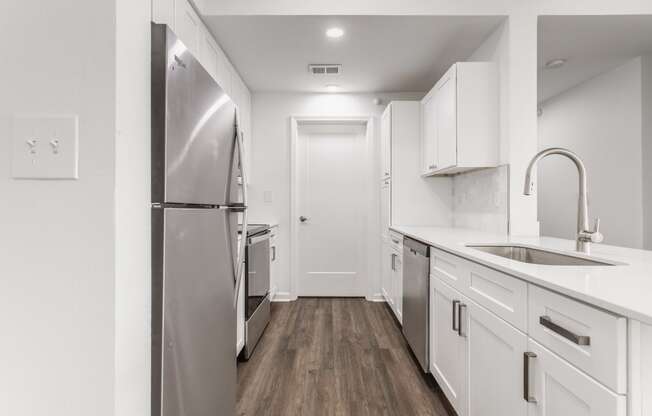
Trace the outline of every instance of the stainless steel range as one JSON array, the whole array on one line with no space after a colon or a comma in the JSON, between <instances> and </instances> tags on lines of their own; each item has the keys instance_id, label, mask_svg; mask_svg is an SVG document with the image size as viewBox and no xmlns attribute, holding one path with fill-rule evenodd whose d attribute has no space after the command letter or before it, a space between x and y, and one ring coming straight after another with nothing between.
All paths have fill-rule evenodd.
<instances>
[{"instance_id":1,"label":"stainless steel range","mask_svg":"<svg viewBox=\"0 0 652 416\"><path fill-rule=\"evenodd\" d=\"M249 359L270 320L270 270L272 258L270 243L272 232L270 224L249 224L246 243L245 262L245 344L242 355L244 359Z\"/></svg>"}]
</instances>

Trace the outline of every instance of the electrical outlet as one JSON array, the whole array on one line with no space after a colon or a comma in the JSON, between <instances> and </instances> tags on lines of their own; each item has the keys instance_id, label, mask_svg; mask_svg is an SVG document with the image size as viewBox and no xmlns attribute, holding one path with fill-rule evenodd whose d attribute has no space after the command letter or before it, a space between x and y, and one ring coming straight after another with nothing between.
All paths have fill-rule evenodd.
<instances>
[{"instance_id":1,"label":"electrical outlet","mask_svg":"<svg viewBox=\"0 0 652 416\"><path fill-rule=\"evenodd\" d=\"M74 115L18 115L13 117L13 130L12 177L16 179L78 179L78 118Z\"/></svg>"}]
</instances>

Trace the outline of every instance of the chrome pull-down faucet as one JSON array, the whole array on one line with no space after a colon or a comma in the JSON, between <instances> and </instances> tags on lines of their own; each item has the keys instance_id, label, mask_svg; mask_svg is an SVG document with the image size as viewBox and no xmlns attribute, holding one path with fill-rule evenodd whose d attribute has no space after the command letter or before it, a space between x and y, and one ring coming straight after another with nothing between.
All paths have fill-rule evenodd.
<instances>
[{"instance_id":1,"label":"chrome pull-down faucet","mask_svg":"<svg viewBox=\"0 0 652 416\"><path fill-rule=\"evenodd\" d=\"M578 208L577 227L576 250L586 254L590 254L591 243L599 243L603 241L603 236L600 232L600 220L596 219L593 230L589 229L586 170L585 165L578 155L571 151L563 148L548 148L537 153L531 161L527 169L525 178L524 195L531 195L534 191L533 171L540 160L550 155L561 155L566 157L573 161L578 170L579 178L579 191Z\"/></svg>"}]
</instances>

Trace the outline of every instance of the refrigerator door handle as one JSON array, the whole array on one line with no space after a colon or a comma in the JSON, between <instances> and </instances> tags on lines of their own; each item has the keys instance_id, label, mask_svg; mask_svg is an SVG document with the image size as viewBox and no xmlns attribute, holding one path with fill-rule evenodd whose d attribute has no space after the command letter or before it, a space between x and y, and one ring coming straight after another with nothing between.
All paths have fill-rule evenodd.
<instances>
[{"instance_id":1,"label":"refrigerator door handle","mask_svg":"<svg viewBox=\"0 0 652 416\"><path fill-rule=\"evenodd\" d=\"M243 142L241 131L239 129L238 123L236 123L236 136L238 153L241 171L242 185L242 197L244 208L242 215L242 230L240 236L240 241L237 259L236 275L234 278L235 287L234 298L234 307L237 307L237 302L244 271L245 254L247 238L248 221L247 212L248 201L247 188L247 179L244 159Z\"/></svg>"}]
</instances>

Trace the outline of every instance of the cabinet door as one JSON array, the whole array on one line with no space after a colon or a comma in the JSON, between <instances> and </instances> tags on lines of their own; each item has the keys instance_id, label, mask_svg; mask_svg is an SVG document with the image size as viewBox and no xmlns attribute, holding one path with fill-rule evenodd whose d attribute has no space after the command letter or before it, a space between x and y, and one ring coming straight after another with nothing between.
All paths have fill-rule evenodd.
<instances>
[{"instance_id":1,"label":"cabinet door","mask_svg":"<svg viewBox=\"0 0 652 416\"><path fill-rule=\"evenodd\" d=\"M380 209L381 229L381 235L385 240L389 239L389 228L391 224L391 183L389 179L385 179L381 185Z\"/></svg>"},{"instance_id":2,"label":"cabinet door","mask_svg":"<svg viewBox=\"0 0 652 416\"><path fill-rule=\"evenodd\" d=\"M459 317L456 312L456 306L462 299L461 294L433 277L430 278L430 370L447 398L460 416L465 416L466 378L466 339L458 334Z\"/></svg>"},{"instance_id":3,"label":"cabinet door","mask_svg":"<svg viewBox=\"0 0 652 416\"><path fill-rule=\"evenodd\" d=\"M535 341L528 339L528 350L534 355L528 360L529 374L529 394L534 402L528 404L528 416L626 416L626 396L616 394Z\"/></svg>"},{"instance_id":4,"label":"cabinet door","mask_svg":"<svg viewBox=\"0 0 652 416\"><path fill-rule=\"evenodd\" d=\"M381 291L385 300L393 309L392 286L392 253L391 246L384 236L382 239L381 268Z\"/></svg>"},{"instance_id":5,"label":"cabinet door","mask_svg":"<svg viewBox=\"0 0 652 416\"><path fill-rule=\"evenodd\" d=\"M386 178L391 176L391 131L392 127L391 116L391 103L384 112L381 119L381 141L380 145L381 149L381 178Z\"/></svg>"},{"instance_id":6,"label":"cabinet door","mask_svg":"<svg viewBox=\"0 0 652 416\"><path fill-rule=\"evenodd\" d=\"M437 170L443 169L457 165L457 108L456 79L455 74L456 68L454 65L444 76L439 82L435 96L437 141L436 158Z\"/></svg>"},{"instance_id":7,"label":"cabinet door","mask_svg":"<svg viewBox=\"0 0 652 416\"><path fill-rule=\"evenodd\" d=\"M174 21L174 0L152 0L152 21L156 23L167 24L175 32Z\"/></svg>"},{"instance_id":8,"label":"cabinet door","mask_svg":"<svg viewBox=\"0 0 652 416\"><path fill-rule=\"evenodd\" d=\"M468 415L475 416L527 416L527 403L523 398L523 355L527 349L527 336L497 316L471 301L464 300L461 309L462 334L466 336L468 360L467 367L468 399L466 403L466 413L460 412L460 416Z\"/></svg>"},{"instance_id":9,"label":"cabinet door","mask_svg":"<svg viewBox=\"0 0 652 416\"><path fill-rule=\"evenodd\" d=\"M217 81L218 65L218 47L209 31L202 27L200 31L201 37L199 60L208 73Z\"/></svg>"},{"instance_id":10,"label":"cabinet door","mask_svg":"<svg viewBox=\"0 0 652 416\"><path fill-rule=\"evenodd\" d=\"M187 0L175 0L174 20L175 22L174 26L176 34L194 56L199 56L200 34L201 21L195 11Z\"/></svg>"},{"instance_id":11,"label":"cabinet door","mask_svg":"<svg viewBox=\"0 0 652 416\"><path fill-rule=\"evenodd\" d=\"M402 298L403 294L402 285L403 285L402 278L402 259L400 253L393 249L392 252L392 294L395 314L398 321L402 323Z\"/></svg>"},{"instance_id":12,"label":"cabinet door","mask_svg":"<svg viewBox=\"0 0 652 416\"><path fill-rule=\"evenodd\" d=\"M421 107L422 130L421 143L422 161L423 165L422 170L426 173L437 169L437 136L436 119L437 115L436 106L436 96L434 92L425 97L422 102Z\"/></svg>"}]
</instances>

